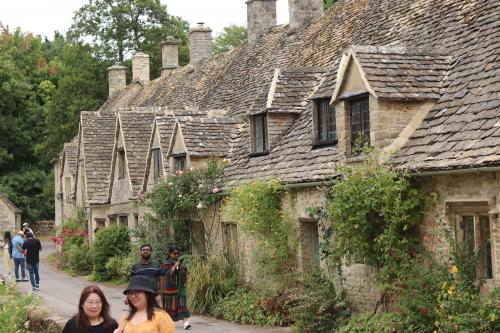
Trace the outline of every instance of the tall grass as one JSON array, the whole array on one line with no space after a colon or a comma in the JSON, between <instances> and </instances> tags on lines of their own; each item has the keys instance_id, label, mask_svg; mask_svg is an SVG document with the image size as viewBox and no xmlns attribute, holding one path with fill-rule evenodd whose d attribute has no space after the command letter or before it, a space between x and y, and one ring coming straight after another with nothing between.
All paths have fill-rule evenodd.
<instances>
[{"instance_id":1,"label":"tall grass","mask_svg":"<svg viewBox=\"0 0 500 333\"><path fill-rule=\"evenodd\" d=\"M38 303L38 299L31 295L21 295L16 289L14 284L8 285L0 285L0 333L25 333L29 332L27 328L29 324L27 317L27 311Z\"/></svg>"}]
</instances>

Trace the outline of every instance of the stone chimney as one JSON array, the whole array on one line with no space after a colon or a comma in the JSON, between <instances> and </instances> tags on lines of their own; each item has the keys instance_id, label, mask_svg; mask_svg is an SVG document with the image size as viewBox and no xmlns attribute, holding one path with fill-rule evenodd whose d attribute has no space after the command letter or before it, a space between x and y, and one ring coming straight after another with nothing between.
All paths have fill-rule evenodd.
<instances>
[{"instance_id":1,"label":"stone chimney","mask_svg":"<svg viewBox=\"0 0 500 333\"><path fill-rule=\"evenodd\" d=\"M204 23L200 22L197 27L191 28L189 32L190 54L190 64L196 65L207 59L212 58L212 30L208 27L204 26Z\"/></svg>"},{"instance_id":2,"label":"stone chimney","mask_svg":"<svg viewBox=\"0 0 500 333\"><path fill-rule=\"evenodd\" d=\"M246 0L247 8L247 20L248 40L249 44L255 44L259 36L265 32L270 28L276 25L277 21L276 0Z\"/></svg>"},{"instance_id":3,"label":"stone chimney","mask_svg":"<svg viewBox=\"0 0 500 333\"><path fill-rule=\"evenodd\" d=\"M323 11L323 0L289 0L289 23L291 32L295 32L302 29L306 26L313 20L318 17L322 15Z\"/></svg>"},{"instance_id":4,"label":"stone chimney","mask_svg":"<svg viewBox=\"0 0 500 333\"><path fill-rule=\"evenodd\" d=\"M173 70L179 67L179 47L180 41L179 41L172 37L168 37L165 41L161 42L162 58L162 65L161 76L164 77L168 76Z\"/></svg>"},{"instance_id":5,"label":"stone chimney","mask_svg":"<svg viewBox=\"0 0 500 333\"><path fill-rule=\"evenodd\" d=\"M148 55L140 51L132 57L132 79L133 81L137 80L149 82L150 78L150 72L149 55Z\"/></svg>"},{"instance_id":6,"label":"stone chimney","mask_svg":"<svg viewBox=\"0 0 500 333\"><path fill-rule=\"evenodd\" d=\"M115 64L107 69L108 71L109 98L118 92L126 88L126 66L120 66L119 64Z\"/></svg>"}]
</instances>

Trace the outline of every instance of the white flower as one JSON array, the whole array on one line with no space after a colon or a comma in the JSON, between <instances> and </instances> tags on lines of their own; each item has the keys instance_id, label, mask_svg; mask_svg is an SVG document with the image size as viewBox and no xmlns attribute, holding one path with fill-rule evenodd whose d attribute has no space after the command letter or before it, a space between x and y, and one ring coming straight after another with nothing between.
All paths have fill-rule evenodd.
<instances>
[{"instance_id":1,"label":"white flower","mask_svg":"<svg viewBox=\"0 0 500 333\"><path fill-rule=\"evenodd\" d=\"M203 184L201 182L198 187L201 189L202 187L203 189Z\"/></svg>"},{"instance_id":2,"label":"white flower","mask_svg":"<svg viewBox=\"0 0 500 333\"><path fill-rule=\"evenodd\" d=\"M202 201L201 203L200 201L196 207L198 209L202 209L203 207Z\"/></svg>"},{"instance_id":3,"label":"white flower","mask_svg":"<svg viewBox=\"0 0 500 333\"><path fill-rule=\"evenodd\" d=\"M179 194L178 197L181 198L182 198L182 194Z\"/></svg>"}]
</instances>

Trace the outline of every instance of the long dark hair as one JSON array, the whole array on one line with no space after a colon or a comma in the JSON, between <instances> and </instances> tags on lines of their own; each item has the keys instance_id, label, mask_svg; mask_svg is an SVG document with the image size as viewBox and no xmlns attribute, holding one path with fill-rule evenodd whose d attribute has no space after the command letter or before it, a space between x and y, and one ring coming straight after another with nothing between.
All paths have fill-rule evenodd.
<instances>
[{"instance_id":1,"label":"long dark hair","mask_svg":"<svg viewBox=\"0 0 500 333\"><path fill-rule=\"evenodd\" d=\"M152 320L154 313L156 309L162 310L156 299L155 295L152 293L144 291L140 291L145 293L147 305L147 316L148 320ZM129 321L133 318L137 311L137 309L132 303L129 298L129 313L126 319L128 321Z\"/></svg>"},{"instance_id":2,"label":"long dark hair","mask_svg":"<svg viewBox=\"0 0 500 333\"><path fill-rule=\"evenodd\" d=\"M4 240L8 240L9 242L13 240L12 239L11 232L9 231L5 231L4 234Z\"/></svg>"},{"instance_id":3,"label":"long dark hair","mask_svg":"<svg viewBox=\"0 0 500 333\"><path fill-rule=\"evenodd\" d=\"M76 327L80 329L87 329L91 326L89 321L84 311L83 306L84 302L86 301L90 294L94 293L98 295L102 303L102 306L100 315L103 319L103 327L107 328L112 326L114 322L110 314L110 308L109 304L106 299L104 294L100 288L96 285L91 285L84 288L81 293L78 309L78 313L75 315L76 321Z\"/></svg>"}]
</instances>

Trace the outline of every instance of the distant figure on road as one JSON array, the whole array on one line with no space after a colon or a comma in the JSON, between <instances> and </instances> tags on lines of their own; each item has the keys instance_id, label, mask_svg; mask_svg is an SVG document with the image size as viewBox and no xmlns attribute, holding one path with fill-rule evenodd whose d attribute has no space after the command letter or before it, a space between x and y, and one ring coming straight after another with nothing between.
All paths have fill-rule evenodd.
<instances>
[{"instance_id":1,"label":"distant figure on road","mask_svg":"<svg viewBox=\"0 0 500 333\"><path fill-rule=\"evenodd\" d=\"M28 232L26 235L27 239L22 245L22 249L27 252L26 257L26 261L28 265L29 276L32 287L32 291L35 291L39 289L39 283L40 279L39 274L39 253L42 249L42 246L39 240L34 238L33 234Z\"/></svg>"},{"instance_id":2,"label":"distant figure on road","mask_svg":"<svg viewBox=\"0 0 500 333\"><path fill-rule=\"evenodd\" d=\"M173 321L167 313L161 309L155 297L157 293L157 285L155 280L149 277L141 275L133 275L130 280L128 288L123 292L128 297L129 312L123 314L119 322L119 328L113 333L175 333Z\"/></svg>"},{"instance_id":3,"label":"distant figure on road","mask_svg":"<svg viewBox=\"0 0 500 333\"><path fill-rule=\"evenodd\" d=\"M2 249L2 253L4 258L5 273L6 277L11 277L12 275L13 268L12 257L12 237L10 231L5 231L4 233L3 240L0 240L0 248Z\"/></svg>"},{"instance_id":4,"label":"distant figure on road","mask_svg":"<svg viewBox=\"0 0 500 333\"><path fill-rule=\"evenodd\" d=\"M27 223L23 223L23 227L22 230L26 238L26 236L29 232L30 233L34 236L34 233L32 229L30 227L29 229L29 224Z\"/></svg>"},{"instance_id":5,"label":"distant figure on road","mask_svg":"<svg viewBox=\"0 0 500 333\"><path fill-rule=\"evenodd\" d=\"M19 231L17 235L12 239L12 257L14 261L15 269L16 282L27 282L25 266L25 258L22 247L24 240L23 238L24 234L22 231ZM21 274L22 280L20 279L19 272L19 267L21 270Z\"/></svg>"},{"instance_id":6,"label":"distant figure on road","mask_svg":"<svg viewBox=\"0 0 500 333\"><path fill-rule=\"evenodd\" d=\"M112 333L118 326L117 322L111 317L109 304L100 288L95 285L90 285L82 290L78 307L78 313L67 322L62 332L63 333Z\"/></svg>"},{"instance_id":7,"label":"distant figure on road","mask_svg":"<svg viewBox=\"0 0 500 333\"><path fill-rule=\"evenodd\" d=\"M184 329L190 329L191 325L187 318L190 317L190 313L187 307L187 300L185 287L187 282L187 270L183 264L183 259L179 259L180 251L177 246L174 245L169 248L169 256L163 265L164 274L166 277L167 282L162 297L163 297L162 304L163 308L167 311L174 321L183 320L184 324Z\"/></svg>"}]
</instances>

